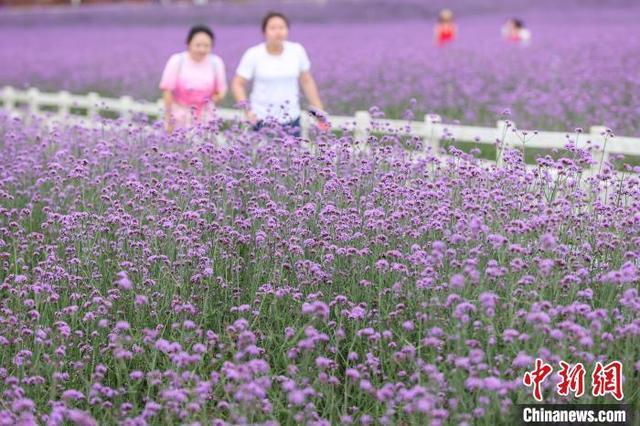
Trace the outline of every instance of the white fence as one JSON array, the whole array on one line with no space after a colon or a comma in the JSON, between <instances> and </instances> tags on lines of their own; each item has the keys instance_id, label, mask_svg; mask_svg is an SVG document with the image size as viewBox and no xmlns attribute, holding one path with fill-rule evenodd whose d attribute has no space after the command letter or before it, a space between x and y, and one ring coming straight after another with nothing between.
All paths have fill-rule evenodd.
<instances>
[{"instance_id":1,"label":"white fence","mask_svg":"<svg viewBox=\"0 0 640 426\"><path fill-rule=\"evenodd\" d=\"M443 140L463 141L493 145L498 141L504 141L504 146L514 146L522 144L523 137L527 148L562 149L570 137L568 133L543 131L537 132L517 129L506 121L498 121L495 128L456 125L442 123L438 115L426 115L423 121L410 121L373 119L368 111L357 111L354 117L331 116L330 120L334 128L351 129L358 140L366 140L371 131L386 133L399 132L421 137L434 153L439 153ZM95 93L89 93L85 95L75 95L65 91L54 93L41 92L34 88L24 91L17 90L11 87L4 87L0 92L0 99L4 109L11 111L22 110L33 113L43 112L43 108L54 107L56 116L65 117L75 114L80 116L76 109L84 110L84 118L90 120L96 117L102 111L108 111L124 118L129 118L138 113L163 118L163 105L161 100L155 102L134 101L131 97L125 96L118 98L104 98ZM603 126L593 126L583 134L577 134L572 137L583 148L588 143L593 144L598 159L603 160L612 154L640 156L640 138L606 136L607 129ZM242 118L241 111L233 109L217 109L217 115L224 120L232 120ZM310 119L304 114L301 121L303 136L307 136L311 123ZM505 149L497 149L496 162L501 163L500 153ZM596 163L590 172L595 172L598 166Z\"/></svg>"}]
</instances>

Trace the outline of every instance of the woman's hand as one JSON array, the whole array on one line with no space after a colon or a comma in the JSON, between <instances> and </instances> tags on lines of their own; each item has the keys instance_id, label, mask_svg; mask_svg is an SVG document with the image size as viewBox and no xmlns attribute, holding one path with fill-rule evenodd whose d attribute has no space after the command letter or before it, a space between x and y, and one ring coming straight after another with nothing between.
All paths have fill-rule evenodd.
<instances>
[{"instance_id":1,"label":"woman's hand","mask_svg":"<svg viewBox=\"0 0 640 426\"><path fill-rule=\"evenodd\" d=\"M236 101L236 106L244 111L244 115L248 122L255 126L258 120L257 117L253 111L251 111L249 103L247 99L246 88L247 80L237 74L233 79L231 85L232 92Z\"/></svg>"},{"instance_id":2,"label":"woman's hand","mask_svg":"<svg viewBox=\"0 0 640 426\"><path fill-rule=\"evenodd\" d=\"M232 92L236 101L236 107L243 110L245 118L250 124L254 125L257 123L258 119L255 113L251 110L249 101L248 101L245 87L247 83L247 80L237 74L232 81L231 86Z\"/></svg>"},{"instance_id":3,"label":"woman's hand","mask_svg":"<svg viewBox=\"0 0 640 426\"><path fill-rule=\"evenodd\" d=\"M170 134L173 132L174 128L171 118L167 118L169 119L165 119L165 128L168 134Z\"/></svg>"},{"instance_id":4,"label":"woman's hand","mask_svg":"<svg viewBox=\"0 0 640 426\"><path fill-rule=\"evenodd\" d=\"M245 118L253 125L255 125L257 123L258 119L255 113L249 109L245 109L244 112Z\"/></svg>"},{"instance_id":5,"label":"woman's hand","mask_svg":"<svg viewBox=\"0 0 640 426\"><path fill-rule=\"evenodd\" d=\"M327 112L321 109L313 106L309 108L309 112L316 120L315 124L318 130L325 132L329 130L332 124L329 121L329 116Z\"/></svg>"},{"instance_id":6,"label":"woman's hand","mask_svg":"<svg viewBox=\"0 0 640 426\"><path fill-rule=\"evenodd\" d=\"M173 101L172 91L166 90L163 91L164 111L164 118L166 131L170 134L173 132L174 126L173 118L171 112Z\"/></svg>"},{"instance_id":7,"label":"woman's hand","mask_svg":"<svg viewBox=\"0 0 640 426\"><path fill-rule=\"evenodd\" d=\"M215 106L218 106L224 99L226 95L225 91L221 93L217 93L212 96L212 100Z\"/></svg>"},{"instance_id":8,"label":"woman's hand","mask_svg":"<svg viewBox=\"0 0 640 426\"><path fill-rule=\"evenodd\" d=\"M164 120L165 128L168 134L172 133L174 129L174 121L171 113L170 114L170 111L166 112L164 116Z\"/></svg>"},{"instance_id":9,"label":"woman's hand","mask_svg":"<svg viewBox=\"0 0 640 426\"><path fill-rule=\"evenodd\" d=\"M316 127L322 132L326 132L330 130L331 126L330 122L328 121L322 121L318 120L316 124Z\"/></svg>"}]
</instances>

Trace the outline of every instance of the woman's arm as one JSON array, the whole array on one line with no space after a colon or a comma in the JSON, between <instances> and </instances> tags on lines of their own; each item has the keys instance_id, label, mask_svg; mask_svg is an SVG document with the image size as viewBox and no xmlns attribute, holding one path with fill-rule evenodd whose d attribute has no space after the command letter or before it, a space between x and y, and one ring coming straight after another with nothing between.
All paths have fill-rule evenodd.
<instances>
[{"instance_id":1,"label":"woman's arm","mask_svg":"<svg viewBox=\"0 0 640 426\"><path fill-rule=\"evenodd\" d=\"M323 104L320 99L315 81L310 71L303 71L300 76L300 83L311 107L316 110L312 112L317 121L317 126L321 131L325 131L329 130L330 126L328 119L328 115L324 110Z\"/></svg>"},{"instance_id":2,"label":"woman's arm","mask_svg":"<svg viewBox=\"0 0 640 426\"><path fill-rule=\"evenodd\" d=\"M224 63L220 57L214 56L215 65L214 86L212 100L216 105L222 102L226 95L227 91L226 72Z\"/></svg>"},{"instance_id":3,"label":"woman's arm","mask_svg":"<svg viewBox=\"0 0 640 426\"><path fill-rule=\"evenodd\" d=\"M172 92L169 90L163 90L163 97L165 113L164 119L166 128L168 133L172 133L173 129L173 123L171 111L173 100Z\"/></svg>"},{"instance_id":4,"label":"woman's arm","mask_svg":"<svg viewBox=\"0 0 640 426\"><path fill-rule=\"evenodd\" d=\"M305 71L300 74L300 83L304 93L311 106L321 111L324 111L324 108L320 99L316 84L314 79L310 71Z\"/></svg>"},{"instance_id":5,"label":"woman's arm","mask_svg":"<svg viewBox=\"0 0 640 426\"><path fill-rule=\"evenodd\" d=\"M246 90L246 85L247 81L243 78L237 75L235 75L232 81L231 86L232 92L237 104L245 103L247 99Z\"/></svg>"},{"instance_id":6,"label":"woman's arm","mask_svg":"<svg viewBox=\"0 0 640 426\"><path fill-rule=\"evenodd\" d=\"M232 92L237 104L244 106L245 117L252 123L256 123L257 118L248 106L247 98L246 89L247 80L237 74L233 79L231 85Z\"/></svg>"},{"instance_id":7,"label":"woman's arm","mask_svg":"<svg viewBox=\"0 0 640 426\"><path fill-rule=\"evenodd\" d=\"M159 87L162 91L162 95L164 103L165 114L164 118L166 130L170 133L173 131L174 123L173 124L172 109L173 100L172 91L175 89L179 72L179 65L180 57L178 54L174 54L168 60L163 71Z\"/></svg>"}]
</instances>

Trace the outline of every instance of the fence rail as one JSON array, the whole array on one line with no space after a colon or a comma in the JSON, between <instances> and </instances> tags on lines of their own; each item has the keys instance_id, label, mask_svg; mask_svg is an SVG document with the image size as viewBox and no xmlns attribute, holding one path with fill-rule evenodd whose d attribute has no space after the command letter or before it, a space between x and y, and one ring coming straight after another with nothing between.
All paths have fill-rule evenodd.
<instances>
[{"instance_id":1,"label":"fence rail","mask_svg":"<svg viewBox=\"0 0 640 426\"><path fill-rule=\"evenodd\" d=\"M435 154L439 152L443 140L465 141L494 146L500 140L506 147L520 145L524 137L527 148L563 149L568 141L569 133L542 131L538 132L516 129L514 124L506 121L498 121L495 128L441 123L440 116L427 114L422 121L409 121L372 118L368 111L357 111L353 117L341 116L331 116L330 120L333 126L351 130L358 140L366 140L371 132L391 133L395 131L408 134L422 138ZM128 96L117 98L106 98L92 92L84 95L71 94L65 91L54 93L42 92L35 88L22 91L6 85L0 92L0 99L4 109L14 112L26 108L27 112L35 113L42 112L44 108L54 107L58 116L80 115L78 109L84 110L87 119L91 120L98 116L101 111L108 111L124 118L130 118L135 114L144 114L161 118L163 114L163 105L161 99L155 102L137 101ZM583 134L577 135L579 145L590 143L597 149L598 158L606 160L610 154L618 154L640 156L640 138L626 137L616 137L605 140L607 128L603 126L592 126ZM243 118L240 110L220 108L217 112L218 116L224 120L231 120ZM303 136L308 136L311 120L304 114L301 121ZM496 161L499 165L502 161L501 154L505 149L496 149ZM596 163L590 172L595 173Z\"/></svg>"}]
</instances>

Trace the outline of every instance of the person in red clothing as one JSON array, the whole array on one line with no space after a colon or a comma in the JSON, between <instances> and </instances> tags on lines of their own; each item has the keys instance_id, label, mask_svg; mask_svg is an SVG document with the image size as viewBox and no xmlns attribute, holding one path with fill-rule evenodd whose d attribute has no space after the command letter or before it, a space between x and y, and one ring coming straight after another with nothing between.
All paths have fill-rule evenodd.
<instances>
[{"instance_id":1,"label":"person in red clothing","mask_svg":"<svg viewBox=\"0 0 640 426\"><path fill-rule=\"evenodd\" d=\"M453 15L452 11L448 9L445 9L440 12L437 23L434 29L434 35L436 44L441 47L455 39L457 35L457 27L453 21Z\"/></svg>"}]
</instances>

